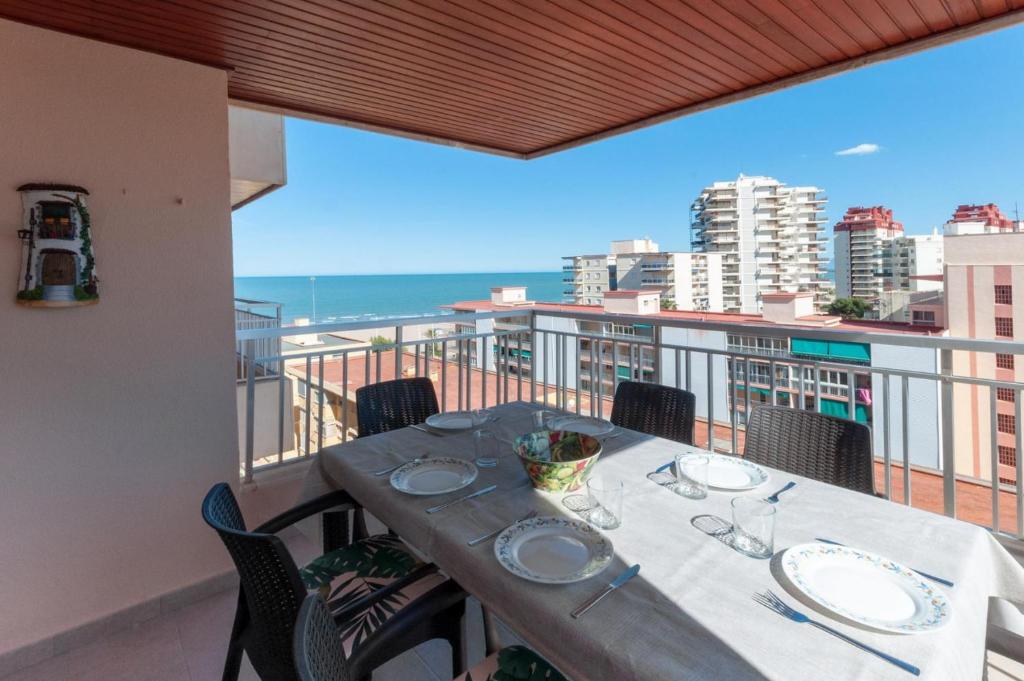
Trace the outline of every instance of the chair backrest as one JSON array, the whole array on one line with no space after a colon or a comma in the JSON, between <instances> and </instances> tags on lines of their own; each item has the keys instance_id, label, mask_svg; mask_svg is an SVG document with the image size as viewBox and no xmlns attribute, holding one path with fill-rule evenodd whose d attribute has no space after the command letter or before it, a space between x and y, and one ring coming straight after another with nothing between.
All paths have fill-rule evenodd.
<instances>
[{"instance_id":1,"label":"chair backrest","mask_svg":"<svg viewBox=\"0 0 1024 681\"><path fill-rule=\"evenodd\" d=\"M745 436L744 457L760 464L864 493L874 494L871 432L868 426L851 420L788 407L762 405L752 409L747 423Z\"/></svg>"},{"instance_id":2,"label":"chair backrest","mask_svg":"<svg viewBox=\"0 0 1024 681\"><path fill-rule=\"evenodd\" d=\"M298 614L294 635L294 663L300 681L350 681L351 677L345 657L338 629L326 603L321 596L312 593L303 601Z\"/></svg>"},{"instance_id":3,"label":"chair backrest","mask_svg":"<svg viewBox=\"0 0 1024 681\"><path fill-rule=\"evenodd\" d=\"M610 422L618 426L687 444L693 444L695 417L695 395L687 391L657 384L632 381L622 381L618 386L615 393Z\"/></svg>"},{"instance_id":4,"label":"chair backrest","mask_svg":"<svg viewBox=\"0 0 1024 681\"><path fill-rule=\"evenodd\" d=\"M242 597L238 607L245 607L242 645L261 679L296 680L292 650L294 627L300 605L307 593L293 559L281 541L276 536L247 531L242 515L230 487L225 483L218 483L207 493L202 505L203 519L217 532L227 548L239 574Z\"/></svg>"},{"instance_id":5,"label":"chair backrest","mask_svg":"<svg viewBox=\"0 0 1024 681\"><path fill-rule=\"evenodd\" d=\"M377 434L424 422L426 418L439 412L438 403L434 387L429 378L419 377L392 380L361 387L356 392L358 431L359 437Z\"/></svg>"}]
</instances>

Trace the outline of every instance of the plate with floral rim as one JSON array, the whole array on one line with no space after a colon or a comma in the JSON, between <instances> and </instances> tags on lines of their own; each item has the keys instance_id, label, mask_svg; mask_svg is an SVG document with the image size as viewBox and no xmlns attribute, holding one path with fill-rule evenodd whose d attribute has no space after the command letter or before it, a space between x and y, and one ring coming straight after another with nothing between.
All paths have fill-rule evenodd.
<instances>
[{"instance_id":1,"label":"plate with floral rim","mask_svg":"<svg viewBox=\"0 0 1024 681\"><path fill-rule=\"evenodd\" d=\"M400 467L391 474L390 481L392 488L411 495L433 495L449 493L463 488L471 484L477 478L478 470L474 464L462 459L447 457L431 457L412 461Z\"/></svg>"},{"instance_id":2,"label":"plate with floral rim","mask_svg":"<svg viewBox=\"0 0 1024 681\"><path fill-rule=\"evenodd\" d=\"M909 568L879 555L851 547L819 543L808 543L786 548L782 560L783 572L794 587L823 608L850 621L878 631L902 634L916 634L930 632L948 624L952 614L950 603L938 588Z\"/></svg>"},{"instance_id":3,"label":"plate with floral rim","mask_svg":"<svg viewBox=\"0 0 1024 681\"><path fill-rule=\"evenodd\" d=\"M602 572L610 563L613 556L612 542L583 520L550 516L532 518L515 523L500 534L495 541L495 554L499 563L511 573L526 580L547 584L565 584L585 580Z\"/></svg>"},{"instance_id":4,"label":"plate with floral rim","mask_svg":"<svg viewBox=\"0 0 1024 681\"><path fill-rule=\"evenodd\" d=\"M702 453L684 455L680 460L685 461L690 458L704 457L708 458L708 486L714 489L729 491L744 491L753 489L767 482L770 478L769 472L754 462L735 456Z\"/></svg>"},{"instance_id":5,"label":"plate with floral rim","mask_svg":"<svg viewBox=\"0 0 1024 681\"><path fill-rule=\"evenodd\" d=\"M434 414L428 417L425 422L426 426L433 430L444 432L460 432L479 427L491 419L490 413L484 410L472 411L451 411Z\"/></svg>"},{"instance_id":6,"label":"plate with floral rim","mask_svg":"<svg viewBox=\"0 0 1024 681\"><path fill-rule=\"evenodd\" d=\"M560 430L576 432L592 436L602 436L611 433L615 428L614 424L607 420L594 417L569 415L561 415L549 419L546 426L548 430L556 431Z\"/></svg>"}]
</instances>

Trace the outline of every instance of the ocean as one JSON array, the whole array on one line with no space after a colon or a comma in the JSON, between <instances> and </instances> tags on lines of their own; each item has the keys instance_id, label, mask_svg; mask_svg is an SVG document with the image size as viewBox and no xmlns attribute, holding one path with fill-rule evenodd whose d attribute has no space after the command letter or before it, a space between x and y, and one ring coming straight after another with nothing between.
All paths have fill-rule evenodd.
<instances>
[{"instance_id":1,"label":"ocean","mask_svg":"<svg viewBox=\"0 0 1024 681\"><path fill-rule=\"evenodd\" d=\"M535 301L558 302L562 297L562 271L557 272L375 275L315 276L315 317L319 323L386 317L437 314L439 306L459 301L489 299L491 286L526 286L528 298ZM281 303L283 323L289 324L297 317L314 318L313 292L314 282L307 276L285 277L238 277L234 279L235 297Z\"/></svg>"}]
</instances>

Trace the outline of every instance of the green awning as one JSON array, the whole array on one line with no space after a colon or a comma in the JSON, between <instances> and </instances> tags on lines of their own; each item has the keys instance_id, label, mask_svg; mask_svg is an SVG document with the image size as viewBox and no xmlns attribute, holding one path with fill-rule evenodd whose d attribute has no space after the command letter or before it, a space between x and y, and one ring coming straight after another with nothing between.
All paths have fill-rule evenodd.
<instances>
[{"instance_id":1,"label":"green awning","mask_svg":"<svg viewBox=\"0 0 1024 681\"><path fill-rule=\"evenodd\" d=\"M627 379L631 379L631 372L629 367L619 366L617 368L617 374L619 378Z\"/></svg>"},{"instance_id":2,"label":"green awning","mask_svg":"<svg viewBox=\"0 0 1024 681\"><path fill-rule=\"evenodd\" d=\"M794 338L791 341L791 350L792 354L830 359L847 360L862 362L869 362L871 357L869 344L840 341L828 341Z\"/></svg>"},{"instance_id":3,"label":"green awning","mask_svg":"<svg viewBox=\"0 0 1024 681\"><path fill-rule=\"evenodd\" d=\"M848 402L844 400L837 400L822 397L820 408L821 413L844 418L848 418ZM855 408L855 420L862 423L868 423L868 411L866 406L862 404L857 404Z\"/></svg>"}]
</instances>

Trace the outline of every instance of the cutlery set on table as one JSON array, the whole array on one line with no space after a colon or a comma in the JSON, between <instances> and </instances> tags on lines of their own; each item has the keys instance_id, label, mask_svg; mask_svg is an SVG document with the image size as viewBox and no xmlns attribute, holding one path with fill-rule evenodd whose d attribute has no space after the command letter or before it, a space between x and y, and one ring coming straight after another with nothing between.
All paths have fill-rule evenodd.
<instances>
[{"instance_id":1,"label":"cutlery set on table","mask_svg":"<svg viewBox=\"0 0 1024 681\"><path fill-rule=\"evenodd\" d=\"M823 539L773 552L775 507L782 506L797 483L793 480L778 488L768 487L769 470L739 457L686 452L656 469L652 476L670 477L671 483L648 476L680 495L695 500L707 499L709 491L734 493L730 546L756 558L780 558L781 571L792 592L801 594L819 611L875 632L909 634L931 632L948 623L951 615L950 603L933 582L952 588L951 581L909 568L873 553ZM511 523L466 540L467 547L476 547L493 540L496 561L516 577L543 584L569 584L595 577L611 564L614 554L611 542L594 524L581 519L539 515L533 510ZM515 438L513 449L536 490L560 493L576 491L587 481L604 442L623 433L605 420L536 412L533 431ZM389 475L393 489L412 495L443 495L461 490L475 482L478 470L472 462L457 458L426 455L373 473L377 476ZM754 602L797 624L807 624L917 676L920 669L790 606L769 589L753 595ZM484 411L439 414L415 429L438 436L479 428L489 418ZM641 567L634 564L568 614L576 620L639 573ZM429 515L494 492L500 486L492 484L425 509ZM765 487L772 493L756 492Z\"/></svg>"},{"instance_id":2,"label":"cutlery set on table","mask_svg":"<svg viewBox=\"0 0 1024 681\"><path fill-rule=\"evenodd\" d=\"M547 584L569 584L593 577L607 568L613 558L612 543L591 525L581 520L557 517L538 517L537 511L530 511L512 523L467 540L467 547L475 547L494 539L494 554L499 564L511 573L526 580ZM623 432L604 419L539 412L534 415L534 429L514 439L512 448L520 459L534 487L543 491L564 492L582 485L601 451L602 443L620 436ZM479 457L475 463L464 459L427 454L372 472L375 477L390 476L391 488L416 497L451 494L470 486L477 478L479 466L490 469L494 464L483 465ZM484 409L437 414L410 428L436 437L473 431L498 419ZM576 619L640 571L634 566L574 611L571 616ZM437 514L457 504L481 497L499 489L499 484L492 484L424 509L427 514Z\"/></svg>"},{"instance_id":3,"label":"cutlery set on table","mask_svg":"<svg viewBox=\"0 0 1024 681\"><path fill-rule=\"evenodd\" d=\"M768 472L756 464L738 457L718 454L684 454L656 469L649 478L685 497L698 500L706 498L708 491L748 493L732 499L733 525L715 516L701 515L695 527L721 540L726 533L731 539L726 543L741 553L760 558L779 557L784 581L822 611L845 623L853 623L873 632L895 634L919 634L933 631L950 622L951 610L947 598L932 582L949 587L955 586L950 580L904 566L887 558L824 538L790 547L776 554L774 550L774 509L798 483L791 481L762 499L750 494L769 482ZM769 590L754 595L755 602L795 623L811 625L912 674L919 675L920 669L817 620L787 604L776 594ZM698 473L688 464L696 460L702 463ZM674 468L675 480L665 482L662 476L667 477ZM718 524L708 527L711 519Z\"/></svg>"}]
</instances>

